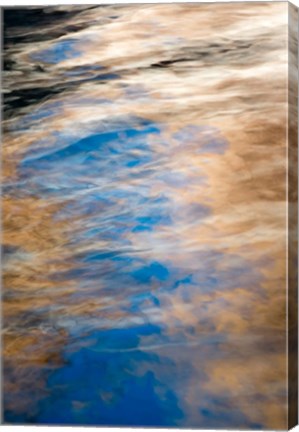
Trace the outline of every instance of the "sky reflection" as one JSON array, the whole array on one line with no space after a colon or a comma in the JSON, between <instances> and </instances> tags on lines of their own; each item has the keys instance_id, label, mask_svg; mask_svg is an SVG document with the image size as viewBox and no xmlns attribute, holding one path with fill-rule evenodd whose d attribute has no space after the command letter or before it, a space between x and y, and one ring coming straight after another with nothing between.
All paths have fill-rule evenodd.
<instances>
[{"instance_id":1,"label":"sky reflection","mask_svg":"<svg viewBox=\"0 0 299 432\"><path fill-rule=\"evenodd\" d=\"M218 428L283 429L286 425L285 290L285 169L287 37L287 3L270 3L209 5L205 4L85 6L29 8L30 32L5 10L4 139L3 151L4 163L4 290L3 294L4 336L4 420L12 423Z\"/></svg>"}]
</instances>

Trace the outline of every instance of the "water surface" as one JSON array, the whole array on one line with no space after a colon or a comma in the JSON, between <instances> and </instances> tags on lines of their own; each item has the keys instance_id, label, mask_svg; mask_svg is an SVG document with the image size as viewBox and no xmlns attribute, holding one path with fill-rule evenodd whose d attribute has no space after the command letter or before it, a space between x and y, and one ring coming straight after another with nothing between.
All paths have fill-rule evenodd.
<instances>
[{"instance_id":1,"label":"water surface","mask_svg":"<svg viewBox=\"0 0 299 432\"><path fill-rule=\"evenodd\" d=\"M4 421L10 423L219 428L282 429L286 425L285 290L285 151L287 44L287 2L243 4L185 4L36 7L4 10L4 123L3 165L4 247Z\"/></svg>"}]
</instances>

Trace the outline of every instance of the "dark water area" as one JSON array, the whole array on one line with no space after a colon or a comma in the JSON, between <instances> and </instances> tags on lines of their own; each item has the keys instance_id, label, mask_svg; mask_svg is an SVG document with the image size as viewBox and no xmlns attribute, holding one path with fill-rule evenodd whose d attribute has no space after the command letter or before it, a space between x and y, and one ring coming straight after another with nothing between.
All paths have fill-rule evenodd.
<instances>
[{"instance_id":1,"label":"dark water area","mask_svg":"<svg viewBox=\"0 0 299 432\"><path fill-rule=\"evenodd\" d=\"M260 5L222 5L216 12L215 5L127 5L12 8L4 9L3 124L4 287L3 291L4 385L4 421L8 423L262 429L283 426L285 419L285 350L284 297L279 289L285 270L283 262L284 222L283 193L271 179L285 176L278 157L285 132L279 123L284 114L281 99L285 83L278 80L267 85L257 80L262 70L285 67L284 43L278 30L285 25L284 3ZM274 128L273 148L278 149L265 170L261 168L267 157L268 132ZM260 26L255 12L274 17L268 27ZM250 80L257 81L258 91L249 93ZM260 133L259 119L265 119L265 134ZM249 26L246 34L239 29L243 24Z\"/></svg>"}]
</instances>

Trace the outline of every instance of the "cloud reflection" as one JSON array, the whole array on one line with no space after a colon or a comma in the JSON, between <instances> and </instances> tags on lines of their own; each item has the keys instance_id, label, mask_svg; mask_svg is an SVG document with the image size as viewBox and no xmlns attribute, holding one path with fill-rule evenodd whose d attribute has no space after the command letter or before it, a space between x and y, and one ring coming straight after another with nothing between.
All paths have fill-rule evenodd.
<instances>
[{"instance_id":1,"label":"cloud reflection","mask_svg":"<svg viewBox=\"0 0 299 432\"><path fill-rule=\"evenodd\" d=\"M286 427L285 291L286 209L285 163L287 56L287 3L270 3L210 5L204 4L86 6L27 8L30 31L18 20L19 11L6 11L4 95L4 236L4 399L5 421L9 423L112 425L223 428L281 429Z\"/></svg>"}]
</instances>

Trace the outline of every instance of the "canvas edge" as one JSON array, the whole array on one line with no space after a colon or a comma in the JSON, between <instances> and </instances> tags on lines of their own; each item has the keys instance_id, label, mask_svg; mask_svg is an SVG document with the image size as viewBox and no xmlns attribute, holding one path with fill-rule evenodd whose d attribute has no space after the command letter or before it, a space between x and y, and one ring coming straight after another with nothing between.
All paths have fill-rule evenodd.
<instances>
[{"instance_id":1,"label":"canvas edge","mask_svg":"<svg viewBox=\"0 0 299 432\"><path fill-rule=\"evenodd\" d=\"M287 255L288 259L287 286L287 363L288 374L287 378L288 390L287 398L288 408L288 429L293 429L298 423L298 319L298 216L298 9L294 4L288 3L288 151L287 155L288 161L287 183L288 217L287 223L288 227L287 235L288 237L287 242L288 246Z\"/></svg>"}]
</instances>

